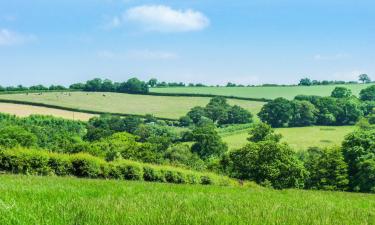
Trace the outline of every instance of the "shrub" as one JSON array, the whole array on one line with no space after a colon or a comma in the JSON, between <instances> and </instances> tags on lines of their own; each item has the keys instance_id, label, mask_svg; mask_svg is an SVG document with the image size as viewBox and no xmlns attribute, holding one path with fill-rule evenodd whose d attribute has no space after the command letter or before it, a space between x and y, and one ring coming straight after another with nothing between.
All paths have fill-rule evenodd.
<instances>
[{"instance_id":1,"label":"shrub","mask_svg":"<svg viewBox=\"0 0 375 225\"><path fill-rule=\"evenodd\" d=\"M145 181L154 182L166 182L164 175L161 171L154 168L150 166L144 166L143 169L143 178Z\"/></svg>"},{"instance_id":2,"label":"shrub","mask_svg":"<svg viewBox=\"0 0 375 225\"><path fill-rule=\"evenodd\" d=\"M72 164L68 156L59 154L50 154L50 156L48 164L51 169L53 173L59 176L63 176L70 175L72 172L73 171Z\"/></svg>"},{"instance_id":3,"label":"shrub","mask_svg":"<svg viewBox=\"0 0 375 225\"><path fill-rule=\"evenodd\" d=\"M130 180L142 180L143 176L143 171L141 165L140 165L137 163L125 161L120 161L122 162L118 162L116 166L116 170L119 172L116 174L119 174L121 179Z\"/></svg>"},{"instance_id":4,"label":"shrub","mask_svg":"<svg viewBox=\"0 0 375 225\"><path fill-rule=\"evenodd\" d=\"M100 167L102 160L100 160L100 159L87 154L83 154L81 153L72 156L71 160L73 171L73 175L77 176L78 177L82 177L97 178L100 174Z\"/></svg>"}]
</instances>

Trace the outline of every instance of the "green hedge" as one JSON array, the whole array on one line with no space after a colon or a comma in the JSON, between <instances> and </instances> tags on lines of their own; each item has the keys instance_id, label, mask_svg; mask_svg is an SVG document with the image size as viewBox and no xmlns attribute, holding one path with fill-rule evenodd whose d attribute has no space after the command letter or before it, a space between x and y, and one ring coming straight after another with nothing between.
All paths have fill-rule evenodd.
<instances>
[{"instance_id":1,"label":"green hedge","mask_svg":"<svg viewBox=\"0 0 375 225\"><path fill-rule=\"evenodd\" d=\"M223 97L229 99L247 100L251 101L268 102L272 101L272 99L262 98L241 97L237 96L222 95L208 94L190 93L164 93L152 92L148 92L150 93L142 94L143 95L161 96L180 97L211 97L209 98L218 97Z\"/></svg>"},{"instance_id":2,"label":"green hedge","mask_svg":"<svg viewBox=\"0 0 375 225\"><path fill-rule=\"evenodd\" d=\"M65 154L51 153L41 150L17 148L13 149L0 150L0 170L7 172L20 174L41 175L76 176L76 177L93 178L132 180L181 184L224 185L222 186L237 185L237 182L229 178L210 173L202 173L169 166L159 166L126 160L122 160L113 162L107 162L100 158L87 154L82 153L69 155Z\"/></svg>"}]
</instances>

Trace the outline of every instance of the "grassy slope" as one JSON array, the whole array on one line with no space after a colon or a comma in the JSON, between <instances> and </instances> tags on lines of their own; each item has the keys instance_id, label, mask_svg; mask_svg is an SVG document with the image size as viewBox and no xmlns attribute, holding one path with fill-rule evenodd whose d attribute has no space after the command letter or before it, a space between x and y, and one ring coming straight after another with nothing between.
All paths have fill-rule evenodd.
<instances>
[{"instance_id":1,"label":"grassy slope","mask_svg":"<svg viewBox=\"0 0 375 225\"><path fill-rule=\"evenodd\" d=\"M0 179L0 224L52 224L56 225L69 224L171 224L302 224L312 224L316 225L325 224L373 224L375 220L375 195L346 193L290 190L278 191L259 188L241 188L181 185L173 185L153 183L89 180L69 178L20 176L2 175Z\"/></svg>"},{"instance_id":2,"label":"grassy slope","mask_svg":"<svg viewBox=\"0 0 375 225\"><path fill-rule=\"evenodd\" d=\"M244 97L255 98L260 98L273 99L278 97L282 97L292 99L297 95L302 94L306 95L310 95L329 96L334 88L334 87L339 86L344 86L349 88L352 90L353 94L358 95L361 89L374 84L355 84L353 85L339 85L317 86L304 87L304 86L277 87L215 87L187 87L165 88L152 88L150 92L165 93L171 93L208 94L230 96Z\"/></svg>"},{"instance_id":3,"label":"grassy slope","mask_svg":"<svg viewBox=\"0 0 375 225\"><path fill-rule=\"evenodd\" d=\"M60 106L83 109L101 112L120 113L136 114L139 115L152 114L156 116L161 117L176 119L186 114L193 106L204 106L209 102L210 98L200 97L170 97L160 96L134 95L115 93L91 93L79 92L65 93L58 92L54 93L30 94L16 94L0 95L0 99L8 99L42 103ZM241 106L256 114L260 109L264 103L241 100L230 99L227 101L231 104L236 104Z\"/></svg>"},{"instance_id":4,"label":"grassy slope","mask_svg":"<svg viewBox=\"0 0 375 225\"><path fill-rule=\"evenodd\" d=\"M74 112L66 110L54 109L45 107L33 106L17 104L7 103L1 103L0 101L0 112L5 113L12 114L17 116L24 117L34 114L45 115L50 115L61 118L75 120L88 121L91 117L95 116L94 114L82 113L78 112Z\"/></svg>"},{"instance_id":5,"label":"grassy slope","mask_svg":"<svg viewBox=\"0 0 375 225\"><path fill-rule=\"evenodd\" d=\"M282 128L276 129L276 133L277 132L283 135L283 140L296 150L302 150L306 149L311 146L324 147L334 145L340 145L345 136L356 128L352 126L329 127L321 126L315 126L313 127L291 128ZM224 135L223 140L228 144L230 149L243 147L247 142L246 138L248 137L248 130L243 130L230 134Z\"/></svg>"}]
</instances>

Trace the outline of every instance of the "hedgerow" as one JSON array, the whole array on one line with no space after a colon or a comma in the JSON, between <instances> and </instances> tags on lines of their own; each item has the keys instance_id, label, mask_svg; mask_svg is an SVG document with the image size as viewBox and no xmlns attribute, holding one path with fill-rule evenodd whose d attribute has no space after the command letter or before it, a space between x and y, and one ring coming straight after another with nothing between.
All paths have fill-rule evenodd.
<instances>
[{"instance_id":1,"label":"hedgerow","mask_svg":"<svg viewBox=\"0 0 375 225\"><path fill-rule=\"evenodd\" d=\"M65 154L51 153L43 150L19 148L7 149L0 150L0 171L19 174L42 175L73 176L84 178L95 178L110 179L131 180L183 184L221 185L223 186L236 185L237 182L229 178L210 173L205 173L187 170L170 166L159 166L126 160L121 160L110 162L105 161L102 159L85 153L71 154L72 155Z\"/></svg>"}]
</instances>

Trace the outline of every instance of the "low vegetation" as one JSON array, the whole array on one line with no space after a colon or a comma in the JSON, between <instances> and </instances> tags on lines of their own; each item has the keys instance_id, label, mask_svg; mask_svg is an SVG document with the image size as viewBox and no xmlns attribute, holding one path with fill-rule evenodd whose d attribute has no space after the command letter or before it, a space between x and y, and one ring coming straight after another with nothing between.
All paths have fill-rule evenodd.
<instances>
[{"instance_id":1,"label":"low vegetation","mask_svg":"<svg viewBox=\"0 0 375 225\"><path fill-rule=\"evenodd\" d=\"M16 176L1 175L0 180L0 203L0 224L38 224L42 225L89 224L109 224L113 225L128 224L134 225L147 224L243 224L311 224L318 225L341 224L355 225L375 223L375 195L339 192L288 190L278 191L270 189L255 187L232 187L193 185L177 185L129 181L101 180L52 177Z\"/></svg>"}]
</instances>

